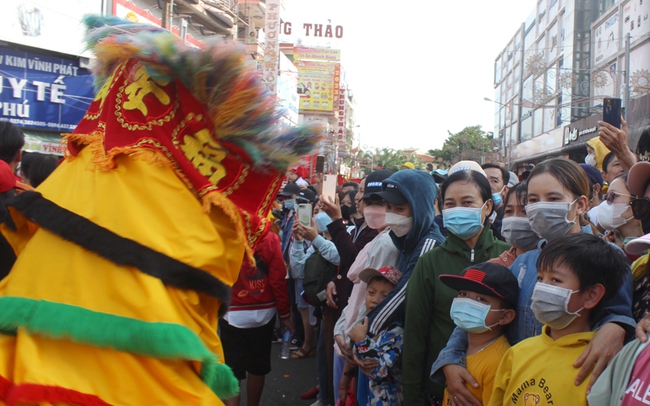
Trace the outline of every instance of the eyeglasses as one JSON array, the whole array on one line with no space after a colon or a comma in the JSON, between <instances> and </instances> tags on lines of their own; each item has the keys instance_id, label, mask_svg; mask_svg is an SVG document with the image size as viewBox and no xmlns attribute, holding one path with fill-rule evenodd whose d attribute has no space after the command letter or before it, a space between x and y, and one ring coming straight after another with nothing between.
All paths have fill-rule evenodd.
<instances>
[{"instance_id":1,"label":"eyeglasses","mask_svg":"<svg viewBox=\"0 0 650 406\"><path fill-rule=\"evenodd\" d=\"M604 197L608 204L612 204L616 198L616 197L620 196L625 197L632 199L635 197L633 196L627 195L619 193L613 191L609 191L611 192L606 193Z\"/></svg>"},{"instance_id":2,"label":"eyeglasses","mask_svg":"<svg viewBox=\"0 0 650 406\"><path fill-rule=\"evenodd\" d=\"M645 197L641 198L637 198L631 201L630 204L631 205L634 217L639 220L645 220L650 214L650 198Z\"/></svg>"}]
</instances>

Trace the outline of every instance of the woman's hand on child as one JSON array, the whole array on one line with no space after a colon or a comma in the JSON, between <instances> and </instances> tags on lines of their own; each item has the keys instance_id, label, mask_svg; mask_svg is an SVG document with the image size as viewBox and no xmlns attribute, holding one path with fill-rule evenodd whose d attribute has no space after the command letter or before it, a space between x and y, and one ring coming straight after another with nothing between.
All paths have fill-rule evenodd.
<instances>
[{"instance_id":1,"label":"woman's hand on child","mask_svg":"<svg viewBox=\"0 0 650 406\"><path fill-rule=\"evenodd\" d=\"M645 315L643 319L638 322L636 329L636 336L641 342L645 343L648 339L648 333L650 333L650 313L649 313Z\"/></svg>"},{"instance_id":2,"label":"woman's hand on child","mask_svg":"<svg viewBox=\"0 0 650 406\"><path fill-rule=\"evenodd\" d=\"M576 386L581 384L591 371L591 377L587 386L587 393L610 362L622 348L624 344L625 334L625 329L614 323L607 323L598 330L591 341L573 365L580 370L574 382Z\"/></svg>"},{"instance_id":3,"label":"woman's hand on child","mask_svg":"<svg viewBox=\"0 0 650 406\"><path fill-rule=\"evenodd\" d=\"M375 359L368 359L360 360L354 353L353 355L355 364L358 365L362 374L372 379L376 376L372 374L373 370L379 366L379 361Z\"/></svg>"},{"instance_id":4,"label":"woman's hand on child","mask_svg":"<svg viewBox=\"0 0 650 406\"><path fill-rule=\"evenodd\" d=\"M353 363L354 363L354 360L352 354L352 349L347 343L343 335L338 334L340 335L335 335L335 340L341 352L342 357L347 361Z\"/></svg>"},{"instance_id":5,"label":"woman's hand on child","mask_svg":"<svg viewBox=\"0 0 650 406\"><path fill-rule=\"evenodd\" d=\"M479 387L478 383L465 367L455 364L448 364L443 367L443 372L444 372L447 384L447 388L452 406L480 406L482 405L481 401L474 396L467 388L465 385L468 384L475 388Z\"/></svg>"},{"instance_id":6,"label":"woman's hand on child","mask_svg":"<svg viewBox=\"0 0 650 406\"><path fill-rule=\"evenodd\" d=\"M350 330L349 335L351 339L355 342L359 342L364 340L367 334L368 330L368 317L365 317L362 322L358 323Z\"/></svg>"}]
</instances>

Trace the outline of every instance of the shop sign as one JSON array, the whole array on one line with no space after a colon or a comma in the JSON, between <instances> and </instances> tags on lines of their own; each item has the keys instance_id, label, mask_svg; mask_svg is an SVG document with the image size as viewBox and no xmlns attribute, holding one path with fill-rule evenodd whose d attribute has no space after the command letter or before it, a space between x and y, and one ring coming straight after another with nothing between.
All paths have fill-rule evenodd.
<instances>
[{"instance_id":1,"label":"shop sign","mask_svg":"<svg viewBox=\"0 0 650 406\"><path fill-rule=\"evenodd\" d=\"M580 139L580 137L597 132L599 127L594 126L581 130L576 127L565 126L564 128L563 145L565 146Z\"/></svg>"},{"instance_id":2,"label":"shop sign","mask_svg":"<svg viewBox=\"0 0 650 406\"><path fill-rule=\"evenodd\" d=\"M77 59L59 58L5 48L0 48L0 120L11 122L17 126L44 130L69 132L75 129L77 124L82 118L94 96L93 89L93 80L90 71L80 67Z\"/></svg>"}]
</instances>

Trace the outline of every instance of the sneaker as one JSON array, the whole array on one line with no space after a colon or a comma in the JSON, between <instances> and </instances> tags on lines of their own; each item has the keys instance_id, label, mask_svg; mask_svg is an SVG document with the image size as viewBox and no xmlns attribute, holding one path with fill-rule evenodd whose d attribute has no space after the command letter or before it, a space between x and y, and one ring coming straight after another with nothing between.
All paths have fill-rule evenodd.
<instances>
[{"instance_id":1,"label":"sneaker","mask_svg":"<svg viewBox=\"0 0 650 406\"><path fill-rule=\"evenodd\" d=\"M317 385L316 387L314 387L301 394L300 397L302 400L315 399L319 392L319 389Z\"/></svg>"},{"instance_id":2,"label":"sneaker","mask_svg":"<svg viewBox=\"0 0 650 406\"><path fill-rule=\"evenodd\" d=\"M331 404L327 402L319 400L316 401L316 402L311 405L312 406L331 406Z\"/></svg>"},{"instance_id":3,"label":"sneaker","mask_svg":"<svg viewBox=\"0 0 650 406\"><path fill-rule=\"evenodd\" d=\"M292 350L296 350L302 347L303 343L302 340L296 339L298 338L293 338L290 345L289 349Z\"/></svg>"}]
</instances>

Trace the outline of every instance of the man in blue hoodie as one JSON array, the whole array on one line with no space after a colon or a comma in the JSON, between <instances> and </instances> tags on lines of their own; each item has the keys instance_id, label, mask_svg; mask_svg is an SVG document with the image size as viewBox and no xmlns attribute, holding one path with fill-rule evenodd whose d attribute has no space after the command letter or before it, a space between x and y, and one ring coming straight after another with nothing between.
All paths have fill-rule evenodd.
<instances>
[{"instance_id":1,"label":"man in blue hoodie","mask_svg":"<svg viewBox=\"0 0 650 406\"><path fill-rule=\"evenodd\" d=\"M386 204L386 223L391 229L390 235L395 245L399 249L401 254L396 268L403 272L398 284L385 299L368 314L370 335L374 335L396 323L403 326L405 314L405 295L407 282L411 275L420 256L439 245L445 240L434 220L435 215L434 204L436 197L436 186L432 176L423 171L415 170L398 171L382 182L382 191L372 195L383 199Z\"/></svg>"}]
</instances>

